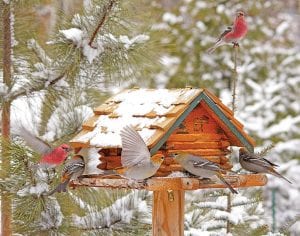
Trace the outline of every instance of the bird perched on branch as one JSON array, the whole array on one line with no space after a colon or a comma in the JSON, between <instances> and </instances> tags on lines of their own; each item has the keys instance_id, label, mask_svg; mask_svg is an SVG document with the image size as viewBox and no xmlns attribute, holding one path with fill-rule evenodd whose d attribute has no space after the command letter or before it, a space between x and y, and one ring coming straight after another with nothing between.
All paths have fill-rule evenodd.
<instances>
[{"instance_id":1,"label":"bird perched on branch","mask_svg":"<svg viewBox=\"0 0 300 236\"><path fill-rule=\"evenodd\" d=\"M76 180L83 174L85 166L85 164L83 156L79 155L75 155L71 160L67 161L62 171L61 176L61 183L53 190L46 195L51 195L55 193L56 192L65 192L67 191L67 187L70 181Z\"/></svg>"},{"instance_id":2,"label":"bird perched on branch","mask_svg":"<svg viewBox=\"0 0 300 236\"><path fill-rule=\"evenodd\" d=\"M215 163L200 157L191 154L185 153L174 153L173 155L175 160L186 170L192 174L198 176L202 178L210 178L210 179L215 176L230 189L231 192L237 194L238 192L226 181L222 175L222 174L225 170L221 169L220 166Z\"/></svg>"},{"instance_id":3,"label":"bird perched on branch","mask_svg":"<svg viewBox=\"0 0 300 236\"><path fill-rule=\"evenodd\" d=\"M125 126L121 131L122 148L121 159L122 167L115 170L118 174L125 177L125 178L139 180L144 180L154 175L159 168L165 158L162 154L158 154L151 156L146 144L142 138L136 130L131 126Z\"/></svg>"},{"instance_id":4,"label":"bird perched on branch","mask_svg":"<svg viewBox=\"0 0 300 236\"><path fill-rule=\"evenodd\" d=\"M239 153L239 161L242 167L246 170L256 173L263 173L270 174L283 179L292 184L289 180L277 172L274 168L278 167L278 165L273 163L270 161L256 154L248 152L245 148L240 148Z\"/></svg>"},{"instance_id":5,"label":"bird perched on branch","mask_svg":"<svg viewBox=\"0 0 300 236\"><path fill-rule=\"evenodd\" d=\"M238 41L243 38L246 34L248 30L247 22L245 20L245 14L243 11L239 11L236 13L236 17L232 26L228 27L227 28L219 37L215 44L210 48L206 51L211 54L215 49L223 45L228 43L232 43L236 46L238 46Z\"/></svg>"},{"instance_id":6,"label":"bird perched on branch","mask_svg":"<svg viewBox=\"0 0 300 236\"><path fill-rule=\"evenodd\" d=\"M69 152L72 150L69 145L65 144L61 144L60 146L52 148L48 143L37 137L32 133L24 127L20 126L17 131L17 134L21 136L29 147L41 155L41 158L39 162L39 166L43 168L54 168L60 165L65 161L68 156Z\"/></svg>"}]
</instances>

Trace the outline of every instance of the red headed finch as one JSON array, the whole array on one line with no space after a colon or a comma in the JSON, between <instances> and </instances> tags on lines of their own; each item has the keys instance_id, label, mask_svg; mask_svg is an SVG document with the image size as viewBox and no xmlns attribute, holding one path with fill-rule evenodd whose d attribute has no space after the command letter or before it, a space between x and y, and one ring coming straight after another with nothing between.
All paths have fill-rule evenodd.
<instances>
[{"instance_id":1,"label":"red headed finch","mask_svg":"<svg viewBox=\"0 0 300 236\"><path fill-rule=\"evenodd\" d=\"M68 156L68 154L71 150L70 146L66 144L61 144L60 146L52 148L50 145L41 139L37 137L25 128L24 127L20 127L18 131L18 133L24 140L28 146L41 155L41 158L39 162L39 165L44 168L54 168L60 165L65 161Z\"/></svg>"},{"instance_id":2,"label":"red headed finch","mask_svg":"<svg viewBox=\"0 0 300 236\"><path fill-rule=\"evenodd\" d=\"M248 152L245 148L240 148L239 153L239 161L242 167L246 170L256 173L263 173L270 174L283 179L285 180L291 184L291 182L286 178L277 172L274 168L278 167L279 166L266 159L259 156L259 155L252 153Z\"/></svg>"},{"instance_id":3,"label":"red headed finch","mask_svg":"<svg viewBox=\"0 0 300 236\"><path fill-rule=\"evenodd\" d=\"M215 163L205 159L198 156L195 156L191 154L185 153L174 153L173 155L175 160L186 170L192 174L198 176L202 178L211 178L215 176L230 189L231 192L236 194L238 193L223 177L221 173L225 171L224 170L220 168L220 166Z\"/></svg>"},{"instance_id":4,"label":"red headed finch","mask_svg":"<svg viewBox=\"0 0 300 236\"><path fill-rule=\"evenodd\" d=\"M67 191L67 187L70 181L75 180L76 180L83 174L85 166L84 158L80 155L75 155L71 160L67 161L62 171L61 176L61 183L53 190L46 195L51 195L55 193L56 192L65 192Z\"/></svg>"},{"instance_id":5,"label":"red headed finch","mask_svg":"<svg viewBox=\"0 0 300 236\"><path fill-rule=\"evenodd\" d=\"M121 159L122 167L115 170L118 174L129 179L142 180L146 179L154 175L159 168L163 161L165 157L161 154L157 154L151 157L151 155L145 143L137 131L131 126L126 126L121 130L122 148Z\"/></svg>"},{"instance_id":6,"label":"red headed finch","mask_svg":"<svg viewBox=\"0 0 300 236\"><path fill-rule=\"evenodd\" d=\"M246 34L248 30L247 22L245 20L245 13L242 11L238 11L234 22L232 26L228 27L227 28L220 36L216 42L212 47L207 50L208 53L212 53L215 49L225 44L229 43L233 43L234 45L238 45L238 40L242 39Z\"/></svg>"}]
</instances>

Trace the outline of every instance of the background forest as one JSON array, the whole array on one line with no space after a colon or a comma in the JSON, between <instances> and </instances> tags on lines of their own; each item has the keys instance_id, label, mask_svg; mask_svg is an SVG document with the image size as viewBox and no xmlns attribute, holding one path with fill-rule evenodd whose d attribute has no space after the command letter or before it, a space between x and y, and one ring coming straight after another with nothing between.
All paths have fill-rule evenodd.
<instances>
[{"instance_id":1,"label":"background forest","mask_svg":"<svg viewBox=\"0 0 300 236\"><path fill-rule=\"evenodd\" d=\"M233 50L231 46L223 46L210 55L205 52L214 43L217 36L230 24L236 11L242 9L246 12L249 29L247 36L240 44L237 61L238 82L237 86L236 117L243 123L248 134L256 140L258 152L272 144L276 146L268 152L268 159L280 164L279 171L294 183L287 187L285 182L269 176L269 183L262 188L244 189L229 202L227 190L200 190L186 193L185 235L273 235L300 235L300 225L300 118L300 0L261 0L253 1L155 0L151 1L139 0L122 1L114 0L0 0L1 21L0 36L0 95L2 119L1 166L0 180L2 225L10 221L12 228L4 226L15 235L151 235L151 193L143 191L108 190L88 188L80 188L65 194L45 197L41 195L59 181L58 174L47 176L34 172L31 167L40 157L26 146L13 130L21 123L41 138L55 145L69 141L80 129L81 125L92 113L92 109L100 104L109 96L126 88L135 86L156 88L205 87L221 98L226 105L232 106ZM237 163L237 149L233 149L232 163ZM239 165L235 165L234 170L239 171Z\"/></svg>"}]
</instances>

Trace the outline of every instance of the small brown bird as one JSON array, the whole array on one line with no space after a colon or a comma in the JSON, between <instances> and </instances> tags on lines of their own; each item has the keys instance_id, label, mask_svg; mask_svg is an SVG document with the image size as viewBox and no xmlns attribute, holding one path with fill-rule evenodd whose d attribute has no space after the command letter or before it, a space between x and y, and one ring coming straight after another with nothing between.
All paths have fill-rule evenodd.
<instances>
[{"instance_id":1,"label":"small brown bird","mask_svg":"<svg viewBox=\"0 0 300 236\"><path fill-rule=\"evenodd\" d=\"M283 179L292 184L289 180L277 172L277 171L273 169L279 166L266 159L264 158L263 158L256 154L248 152L245 148L240 148L239 153L239 161L242 167L246 170L256 173L263 173L270 174Z\"/></svg>"},{"instance_id":2,"label":"small brown bird","mask_svg":"<svg viewBox=\"0 0 300 236\"><path fill-rule=\"evenodd\" d=\"M201 157L197 156L187 153L174 153L173 155L175 160L186 170L194 175L198 176L202 178L211 178L215 176L225 185L229 188L232 193L237 194L238 192L226 181L222 175L223 170L220 166L215 163Z\"/></svg>"},{"instance_id":3,"label":"small brown bird","mask_svg":"<svg viewBox=\"0 0 300 236\"><path fill-rule=\"evenodd\" d=\"M56 192L65 192L67 191L67 187L70 181L75 180L76 180L83 174L85 166L84 158L80 155L75 155L71 160L67 161L67 162L64 167L61 174L61 183L53 190L46 195L51 195L55 193Z\"/></svg>"}]
</instances>

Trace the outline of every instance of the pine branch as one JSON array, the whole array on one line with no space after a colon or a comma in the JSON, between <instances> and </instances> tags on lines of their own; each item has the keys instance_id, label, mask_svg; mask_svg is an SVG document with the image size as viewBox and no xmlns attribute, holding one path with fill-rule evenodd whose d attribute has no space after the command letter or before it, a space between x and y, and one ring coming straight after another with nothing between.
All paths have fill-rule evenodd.
<instances>
[{"instance_id":1,"label":"pine branch","mask_svg":"<svg viewBox=\"0 0 300 236\"><path fill-rule=\"evenodd\" d=\"M271 144L269 145L263 149L263 150L256 154L259 155L257 156L263 157L267 155L270 151L271 150L276 146L273 144Z\"/></svg>"},{"instance_id":2,"label":"pine branch","mask_svg":"<svg viewBox=\"0 0 300 236\"><path fill-rule=\"evenodd\" d=\"M50 65L52 61L53 60L49 57L48 57L46 53L43 49L38 43L35 39L30 39L27 44L29 49L33 50L33 51L42 63L46 65Z\"/></svg>"},{"instance_id":3,"label":"pine branch","mask_svg":"<svg viewBox=\"0 0 300 236\"><path fill-rule=\"evenodd\" d=\"M9 93L6 98L7 100L12 101L22 96L25 96L32 93L41 91L50 87L52 87L58 82L64 78L65 74L65 72L62 73L62 74L53 79L48 83L48 79L45 83L35 85L27 89L28 88L22 88L19 90L13 93Z\"/></svg>"},{"instance_id":4,"label":"pine branch","mask_svg":"<svg viewBox=\"0 0 300 236\"><path fill-rule=\"evenodd\" d=\"M116 1L115 0L111 0L107 8L105 9L104 14L101 19L99 23L93 33L88 44L90 47L95 48L92 45L93 41L95 40L96 36L98 33L100 29L104 24L108 16L108 15L112 9L112 8Z\"/></svg>"}]
</instances>

